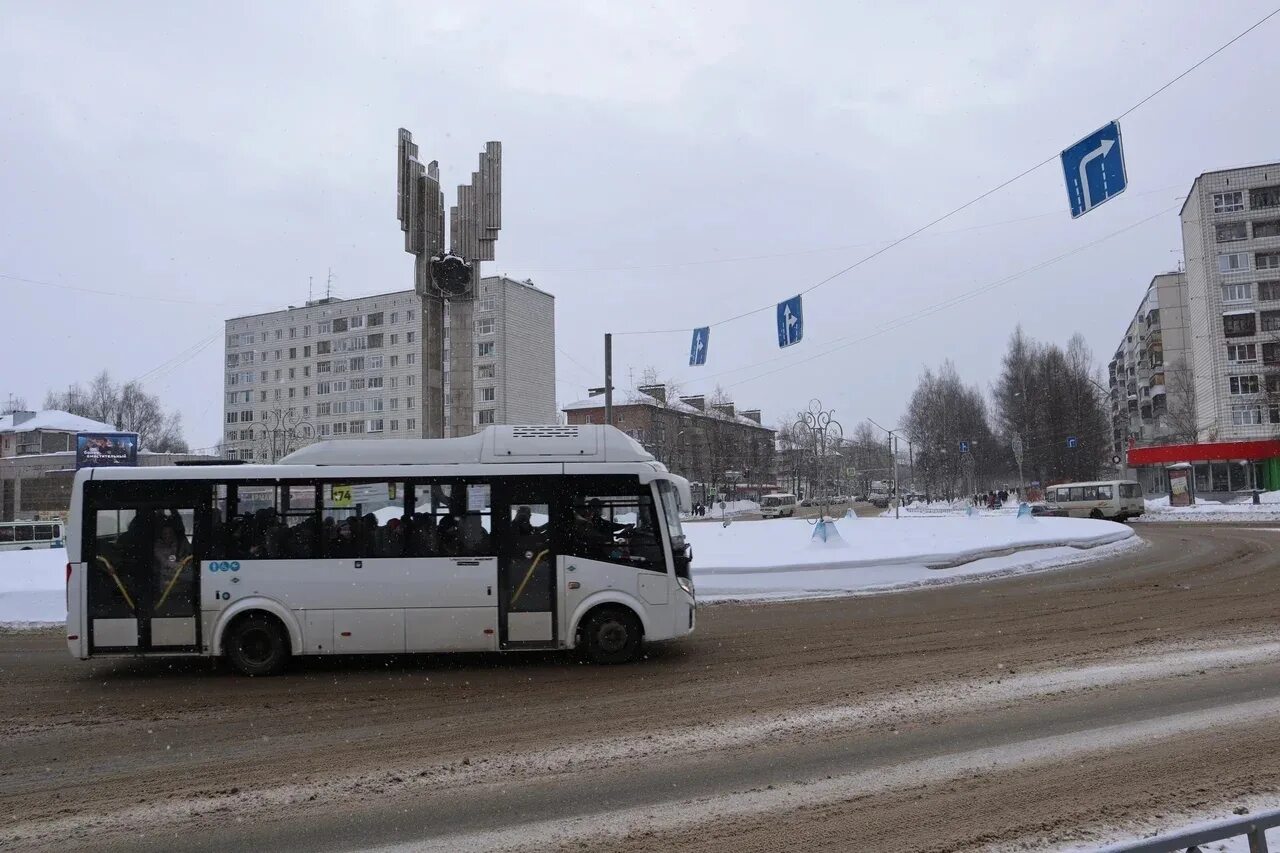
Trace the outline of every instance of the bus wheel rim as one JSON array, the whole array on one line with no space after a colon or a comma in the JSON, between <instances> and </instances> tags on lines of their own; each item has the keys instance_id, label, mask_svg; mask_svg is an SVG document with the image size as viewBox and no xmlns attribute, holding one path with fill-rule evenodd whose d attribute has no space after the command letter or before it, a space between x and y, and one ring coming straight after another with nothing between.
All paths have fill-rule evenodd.
<instances>
[{"instance_id":1,"label":"bus wheel rim","mask_svg":"<svg viewBox=\"0 0 1280 853\"><path fill-rule=\"evenodd\" d=\"M240 639L239 646L241 653L245 659L253 663L262 664L270 659L273 645L268 632L262 629L254 629L245 633Z\"/></svg>"},{"instance_id":2,"label":"bus wheel rim","mask_svg":"<svg viewBox=\"0 0 1280 853\"><path fill-rule=\"evenodd\" d=\"M610 621L603 624L598 631L598 640L600 645L605 651L612 652L618 651L625 647L627 640L627 628L619 621Z\"/></svg>"}]
</instances>

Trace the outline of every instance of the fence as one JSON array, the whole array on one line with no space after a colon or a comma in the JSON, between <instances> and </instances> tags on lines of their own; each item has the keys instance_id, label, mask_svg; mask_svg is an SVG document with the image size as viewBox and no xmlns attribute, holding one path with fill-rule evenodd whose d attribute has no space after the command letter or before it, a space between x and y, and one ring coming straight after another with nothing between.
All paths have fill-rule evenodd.
<instances>
[{"instance_id":1,"label":"fence","mask_svg":"<svg viewBox=\"0 0 1280 853\"><path fill-rule=\"evenodd\" d=\"M1102 848L1097 853L1176 853L1198 851L1199 845L1240 837L1247 837L1250 853L1268 853L1269 848L1265 836L1266 830L1280 825L1280 809L1209 824L1192 829L1149 838L1134 842L1126 842Z\"/></svg>"}]
</instances>

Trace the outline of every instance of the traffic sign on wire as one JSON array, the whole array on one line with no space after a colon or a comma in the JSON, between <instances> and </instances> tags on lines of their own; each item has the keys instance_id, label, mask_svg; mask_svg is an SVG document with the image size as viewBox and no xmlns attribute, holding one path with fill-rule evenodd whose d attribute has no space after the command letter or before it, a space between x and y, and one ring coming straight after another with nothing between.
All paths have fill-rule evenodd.
<instances>
[{"instance_id":1,"label":"traffic sign on wire","mask_svg":"<svg viewBox=\"0 0 1280 853\"><path fill-rule=\"evenodd\" d=\"M1113 121L1060 152L1072 218L1077 218L1125 190L1127 182L1119 122Z\"/></svg>"},{"instance_id":2,"label":"traffic sign on wire","mask_svg":"<svg viewBox=\"0 0 1280 853\"><path fill-rule=\"evenodd\" d=\"M803 336L803 319L802 296L798 295L777 304L777 324L778 344L781 349L800 342Z\"/></svg>"},{"instance_id":3,"label":"traffic sign on wire","mask_svg":"<svg viewBox=\"0 0 1280 853\"><path fill-rule=\"evenodd\" d=\"M702 366L706 363L709 340L709 327L701 327L693 330L693 334L690 353L689 366Z\"/></svg>"}]
</instances>

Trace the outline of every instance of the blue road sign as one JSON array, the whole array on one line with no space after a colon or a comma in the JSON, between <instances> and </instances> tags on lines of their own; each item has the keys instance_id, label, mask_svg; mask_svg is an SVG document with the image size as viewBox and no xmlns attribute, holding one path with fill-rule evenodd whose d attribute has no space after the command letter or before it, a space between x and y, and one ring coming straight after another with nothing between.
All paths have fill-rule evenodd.
<instances>
[{"instance_id":1,"label":"blue road sign","mask_svg":"<svg viewBox=\"0 0 1280 853\"><path fill-rule=\"evenodd\" d=\"M959 449L960 453L970 453L970 441L959 441Z\"/></svg>"},{"instance_id":2,"label":"blue road sign","mask_svg":"<svg viewBox=\"0 0 1280 853\"><path fill-rule=\"evenodd\" d=\"M709 327L701 327L693 330L689 362L689 366L701 366L706 363L709 340Z\"/></svg>"},{"instance_id":3,"label":"blue road sign","mask_svg":"<svg viewBox=\"0 0 1280 853\"><path fill-rule=\"evenodd\" d=\"M1077 448L1078 444L1078 439L1073 436L1069 436L1066 441L1067 446L1069 449L1073 449Z\"/></svg>"},{"instance_id":4,"label":"blue road sign","mask_svg":"<svg viewBox=\"0 0 1280 853\"><path fill-rule=\"evenodd\" d=\"M1113 121L1063 151L1061 158L1072 217L1076 218L1125 190L1127 183L1119 122Z\"/></svg>"},{"instance_id":5,"label":"blue road sign","mask_svg":"<svg viewBox=\"0 0 1280 853\"><path fill-rule=\"evenodd\" d=\"M777 321L778 343L779 347L783 348L800 342L803 336L803 320L802 297L798 295L777 304Z\"/></svg>"}]
</instances>

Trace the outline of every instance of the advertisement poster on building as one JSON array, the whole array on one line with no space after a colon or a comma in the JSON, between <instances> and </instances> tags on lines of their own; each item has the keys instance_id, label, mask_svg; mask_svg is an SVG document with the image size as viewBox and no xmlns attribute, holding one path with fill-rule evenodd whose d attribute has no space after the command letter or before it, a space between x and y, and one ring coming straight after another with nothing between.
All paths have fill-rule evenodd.
<instances>
[{"instance_id":1,"label":"advertisement poster on building","mask_svg":"<svg viewBox=\"0 0 1280 853\"><path fill-rule=\"evenodd\" d=\"M79 433L76 437L76 468L93 467L137 466L138 437L136 433Z\"/></svg>"}]
</instances>

